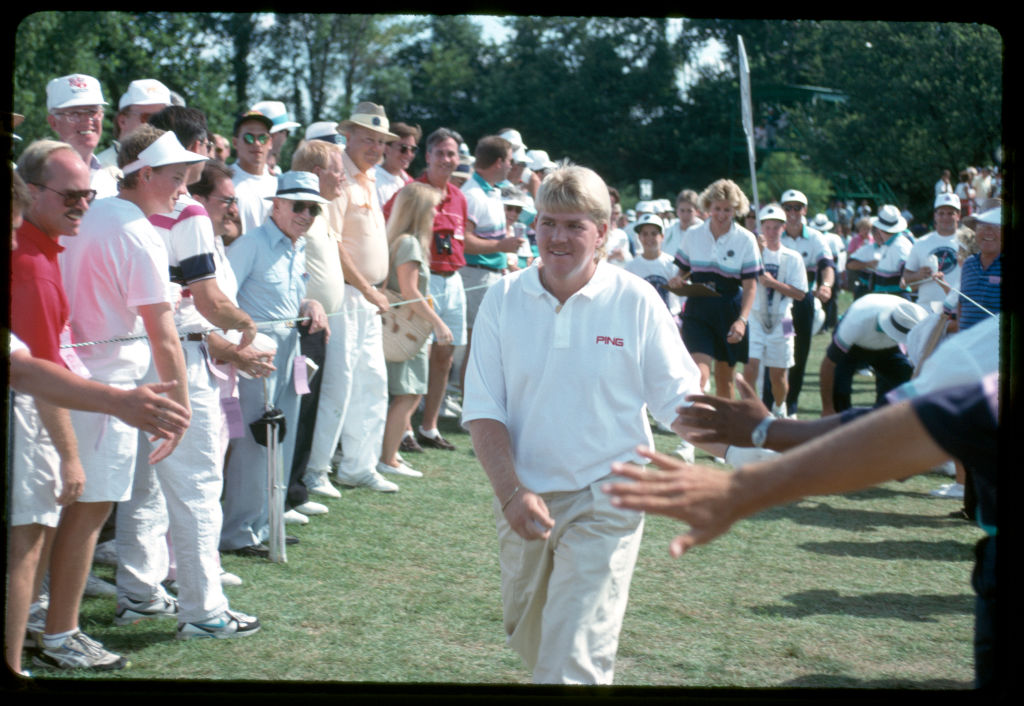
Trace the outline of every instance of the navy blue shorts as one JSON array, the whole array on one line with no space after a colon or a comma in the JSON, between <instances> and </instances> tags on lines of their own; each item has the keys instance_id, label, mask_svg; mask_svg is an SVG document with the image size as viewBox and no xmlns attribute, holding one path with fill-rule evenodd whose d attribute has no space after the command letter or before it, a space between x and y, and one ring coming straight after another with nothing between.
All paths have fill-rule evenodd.
<instances>
[{"instance_id":1,"label":"navy blue shorts","mask_svg":"<svg viewBox=\"0 0 1024 706\"><path fill-rule=\"evenodd\" d=\"M716 360L734 366L737 362L746 363L748 359L749 336L745 328L743 338L739 343L731 344L727 342L729 329L739 316L741 296L726 298L689 298L684 309L682 319L682 338L690 354L699 353L707 355Z\"/></svg>"}]
</instances>

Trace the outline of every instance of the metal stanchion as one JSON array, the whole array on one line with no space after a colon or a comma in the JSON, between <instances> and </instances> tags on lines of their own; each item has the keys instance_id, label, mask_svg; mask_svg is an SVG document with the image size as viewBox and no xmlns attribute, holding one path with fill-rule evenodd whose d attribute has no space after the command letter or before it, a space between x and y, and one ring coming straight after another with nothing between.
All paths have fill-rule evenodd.
<instances>
[{"instance_id":1,"label":"metal stanchion","mask_svg":"<svg viewBox=\"0 0 1024 706\"><path fill-rule=\"evenodd\" d=\"M281 445L286 433L285 415L281 409L271 407L267 394L267 382L265 377L263 381L265 411L261 418L253 422L250 426L257 443L267 447L267 475L269 534L268 544L270 561L282 563L287 562L284 517L284 502L285 484L281 459Z\"/></svg>"}]
</instances>

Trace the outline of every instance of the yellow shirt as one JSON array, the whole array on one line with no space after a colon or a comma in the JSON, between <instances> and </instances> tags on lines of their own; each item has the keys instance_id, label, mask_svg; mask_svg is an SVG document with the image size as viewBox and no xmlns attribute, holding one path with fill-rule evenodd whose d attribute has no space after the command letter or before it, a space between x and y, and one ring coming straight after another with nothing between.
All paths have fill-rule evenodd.
<instances>
[{"instance_id":1,"label":"yellow shirt","mask_svg":"<svg viewBox=\"0 0 1024 706\"><path fill-rule=\"evenodd\" d=\"M343 166L346 178L341 195L329 203L326 209L328 227L340 234L342 245L352 260L354 267L370 283L376 285L381 283L387 278L389 261L385 222L375 189L375 181L372 168L366 173L360 171L347 153L343 153Z\"/></svg>"}]
</instances>

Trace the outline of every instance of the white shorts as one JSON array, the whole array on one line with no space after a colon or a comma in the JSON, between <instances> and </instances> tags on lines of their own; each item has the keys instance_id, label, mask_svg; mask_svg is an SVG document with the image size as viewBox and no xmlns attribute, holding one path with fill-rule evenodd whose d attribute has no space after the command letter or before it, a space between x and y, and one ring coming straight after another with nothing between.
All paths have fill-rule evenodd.
<instances>
[{"instance_id":1,"label":"white shorts","mask_svg":"<svg viewBox=\"0 0 1024 706\"><path fill-rule=\"evenodd\" d=\"M748 359L759 359L765 367L789 369L795 362L795 338L792 332L792 319L783 320L776 323L770 331L766 330L757 316L751 316L749 322L749 336Z\"/></svg>"},{"instance_id":2,"label":"white shorts","mask_svg":"<svg viewBox=\"0 0 1024 706\"><path fill-rule=\"evenodd\" d=\"M140 431L113 416L97 413L72 410L71 417L78 443L79 455L85 476L85 486L79 502L121 502L130 499ZM134 389L134 383L108 383L121 389Z\"/></svg>"},{"instance_id":3,"label":"white shorts","mask_svg":"<svg viewBox=\"0 0 1024 706\"><path fill-rule=\"evenodd\" d=\"M446 276L431 272L429 284L429 289L434 309L450 330L454 340L451 345L456 346L466 345L466 295L464 290L462 277L458 271ZM433 343L433 333L428 340Z\"/></svg>"},{"instance_id":4,"label":"white shorts","mask_svg":"<svg viewBox=\"0 0 1024 706\"><path fill-rule=\"evenodd\" d=\"M8 481L11 491L10 525L15 526L36 524L56 528L60 515L60 508L56 502L61 490L60 459L48 433L41 421L33 397L19 393L13 393L12 443L11 462Z\"/></svg>"}]
</instances>

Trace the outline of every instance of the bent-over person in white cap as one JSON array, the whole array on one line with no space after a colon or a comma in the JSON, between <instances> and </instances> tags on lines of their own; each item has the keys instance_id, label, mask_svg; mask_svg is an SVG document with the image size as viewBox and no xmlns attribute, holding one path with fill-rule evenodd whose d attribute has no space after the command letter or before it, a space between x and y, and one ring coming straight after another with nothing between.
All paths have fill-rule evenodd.
<instances>
[{"instance_id":1,"label":"bent-over person in white cap","mask_svg":"<svg viewBox=\"0 0 1024 706\"><path fill-rule=\"evenodd\" d=\"M899 346L906 342L909 331L928 315L925 309L896 295L873 293L862 297L851 304L839 324L820 366L820 390L823 416L842 412L851 406L852 379L856 372L868 365L874 373L876 392L876 404L884 403L886 393L910 379L914 368L913 364Z\"/></svg>"},{"instance_id":2,"label":"bent-over person in white cap","mask_svg":"<svg viewBox=\"0 0 1024 706\"><path fill-rule=\"evenodd\" d=\"M167 395L190 411L186 366L174 320L175 298L169 287L166 249L147 217L171 209L184 189L189 165L205 158L184 149L174 136L144 124L123 140L118 163L125 175L118 197L97 200L83 216L77 237L66 241L62 258L62 276L70 307L72 340L78 342L111 341L77 348L78 356L93 379L126 389L135 387L152 364L161 382L179 381ZM71 415L76 437L85 441L78 448L85 475L85 487L78 501L64 508L51 553L50 601L42 649L35 663L66 668L78 667L83 656L103 649L82 636L77 624L80 602L98 534L114 503L129 500L139 446L137 429L104 414L72 411ZM154 464L172 453L181 439L181 435L162 442L148 457ZM117 658L98 659L100 668L121 668L126 660Z\"/></svg>"},{"instance_id":3,"label":"bent-over person in white cap","mask_svg":"<svg viewBox=\"0 0 1024 706\"><path fill-rule=\"evenodd\" d=\"M141 124L147 123L151 116L172 103L170 91L163 83L154 79L138 79L130 83L125 93L121 96L118 107L119 109L113 120L113 139L109 147L96 156L102 166L117 168L117 157L120 137L127 135Z\"/></svg>"},{"instance_id":4,"label":"bent-over person in white cap","mask_svg":"<svg viewBox=\"0 0 1024 706\"><path fill-rule=\"evenodd\" d=\"M90 169L91 176L90 185L97 193L97 199L118 195L117 179L111 168L106 168L94 154L101 137L105 102L99 81L93 77L81 74L73 74L50 80L46 88L47 120L49 125L59 136L62 141L71 145Z\"/></svg>"},{"instance_id":5,"label":"bent-over person in white cap","mask_svg":"<svg viewBox=\"0 0 1024 706\"><path fill-rule=\"evenodd\" d=\"M635 446L653 443L646 410L668 426L687 395L699 391L699 373L681 340L670 313L655 291L639 278L600 260L612 212L606 183L590 169L566 165L548 175L538 191L537 243L543 265L512 272L489 289L482 302L468 364L462 423L469 430L477 456L492 485L500 556L504 626L509 645L521 655L537 683L610 684L613 680L617 646L644 524L642 514L616 510L598 488L608 479L611 462L636 459ZM530 331L528 339L506 333L510 331Z\"/></svg>"},{"instance_id":6,"label":"bent-over person in white cap","mask_svg":"<svg viewBox=\"0 0 1024 706\"><path fill-rule=\"evenodd\" d=\"M220 544L221 550L247 556L269 557L269 548L262 542L269 537L268 489L267 480L268 448L257 442L250 425L261 418L267 404L282 411L285 418L285 436L278 449L278 468L291 468L305 369L304 359L299 358L299 331L287 321L308 316L310 321L299 323L311 333L329 329L321 303L306 297L305 234L327 201L320 196L318 179L313 173L289 171L278 177L278 187L272 200L272 212L266 222L234 241L226 253L237 280L239 306L257 322L276 322L260 326L260 332L275 351L272 373L262 378L244 376L239 382L239 397L244 433L230 442L230 455L224 471L224 517Z\"/></svg>"}]
</instances>

